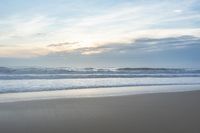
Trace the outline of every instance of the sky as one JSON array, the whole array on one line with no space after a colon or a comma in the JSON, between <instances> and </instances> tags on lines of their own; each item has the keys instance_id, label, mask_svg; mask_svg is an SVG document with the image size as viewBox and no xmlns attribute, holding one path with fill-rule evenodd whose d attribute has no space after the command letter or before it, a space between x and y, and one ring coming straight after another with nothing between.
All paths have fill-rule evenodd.
<instances>
[{"instance_id":1,"label":"sky","mask_svg":"<svg viewBox=\"0 0 200 133\"><path fill-rule=\"evenodd\" d=\"M0 0L0 66L34 66L57 67L173 67L200 68L200 0L151 0L147 1L143 0L57 0L16 0L12 1L4 0Z\"/></svg>"}]
</instances>

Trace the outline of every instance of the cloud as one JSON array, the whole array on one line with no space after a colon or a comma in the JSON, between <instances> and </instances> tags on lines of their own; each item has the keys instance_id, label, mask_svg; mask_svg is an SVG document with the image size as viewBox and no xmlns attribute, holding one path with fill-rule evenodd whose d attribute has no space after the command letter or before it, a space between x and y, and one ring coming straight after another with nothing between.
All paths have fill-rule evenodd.
<instances>
[{"instance_id":1,"label":"cloud","mask_svg":"<svg viewBox=\"0 0 200 133\"><path fill-rule=\"evenodd\" d=\"M42 32L52 23L52 19L50 19L46 17L41 15L37 15L32 17L27 16L25 17L18 15L17 16L13 16L6 18L2 21L0 23L0 27L6 26L5 27L3 32L7 31L5 32L7 33L3 35L6 37L6 36L9 37L27 37L27 36L43 34Z\"/></svg>"},{"instance_id":2,"label":"cloud","mask_svg":"<svg viewBox=\"0 0 200 133\"><path fill-rule=\"evenodd\" d=\"M200 66L198 62L200 57L199 53L200 47L200 37L190 36L192 35L186 35L188 36L182 35L184 36L167 37L157 38L149 37L143 38L145 37L135 39L134 37L130 42L122 42L105 44L100 46L94 47L88 47L75 49L71 51L68 51L62 48L63 46L57 51L46 51L46 49L30 49L22 47L21 49L8 49L2 47L2 52L0 53L0 57L21 58L19 59L12 59L4 60L0 59L4 66L6 61L8 65L14 63L15 61L15 65L20 65L18 60L25 60L20 64L27 65L48 65L63 66L86 67L90 67L95 65L99 67L100 66L106 67L111 66L124 66L122 65L129 66L143 66L144 63L147 66L151 66L156 67L154 66L165 64L162 66L166 67L166 65L176 66L178 64L183 63L186 68L184 61L188 66L193 67L194 64L198 64ZM58 48L57 47L52 48Z\"/></svg>"},{"instance_id":3,"label":"cloud","mask_svg":"<svg viewBox=\"0 0 200 133\"><path fill-rule=\"evenodd\" d=\"M71 51L65 51L53 52L43 56L37 57L46 61L51 60L51 63L56 61L57 64L65 64L65 66L83 67L100 66L106 67L111 66L137 66L142 67L140 66L145 66L149 67L150 66L155 67L159 66L168 67L180 67L178 66L187 67L194 67L196 63L196 65L200 66L199 62L200 52L199 54L200 46L200 37L190 36L179 36L175 37L151 38L150 37L134 39L128 43L120 42L116 43L106 44L104 46L81 48Z\"/></svg>"},{"instance_id":4,"label":"cloud","mask_svg":"<svg viewBox=\"0 0 200 133\"><path fill-rule=\"evenodd\" d=\"M62 18L62 22L59 18L54 22L61 25L52 32L48 33L47 39L53 41L53 44L57 44L60 40L68 42L80 42L78 46L79 48L88 47L88 46L93 47L97 45L103 45L106 43L113 43L122 41L127 42L134 36L139 36L143 31L143 38L147 34L150 36L162 36L162 34L166 34L166 36L172 36L172 34L179 34L177 35L191 34L191 32L187 31L183 34L184 30L192 29L190 23L198 19L199 18L199 14L195 12L190 12L190 7L192 3L187 1L183 1L178 4L173 4L170 2L158 2L150 5L148 4L138 4L136 5L132 3L127 4L123 4L116 6L112 6L103 10L99 11L95 14L92 13L77 17L74 17L70 23L66 22L69 18ZM180 13L174 13L173 10L180 10L184 11L184 14ZM154 29L158 33L154 35ZM184 22L180 24L179 20ZM165 28L166 24L169 29ZM178 33L178 32L182 30L182 33Z\"/></svg>"},{"instance_id":5,"label":"cloud","mask_svg":"<svg viewBox=\"0 0 200 133\"><path fill-rule=\"evenodd\" d=\"M48 54L50 52L46 49L38 48L29 48L25 47L24 49L24 47L16 49L14 49L10 47L2 47L1 50L0 57L4 57L17 58L27 58L40 57Z\"/></svg>"},{"instance_id":6,"label":"cloud","mask_svg":"<svg viewBox=\"0 0 200 133\"><path fill-rule=\"evenodd\" d=\"M184 10L177 9L175 10L173 10L173 12L178 13L182 13L183 11Z\"/></svg>"},{"instance_id":7,"label":"cloud","mask_svg":"<svg viewBox=\"0 0 200 133\"><path fill-rule=\"evenodd\" d=\"M7 45L5 45L1 44L0 47L7 47Z\"/></svg>"},{"instance_id":8,"label":"cloud","mask_svg":"<svg viewBox=\"0 0 200 133\"><path fill-rule=\"evenodd\" d=\"M96 11L88 13L82 15L83 8L75 10L78 15L70 14L64 15L68 10L66 7L66 11L60 10L61 14L45 14L35 15L34 13L29 15L17 13L12 16L8 16L0 20L0 44L11 46L16 45L9 53L13 56L17 54L11 51L20 51L21 47L31 49L35 49L39 47L43 48L50 52L56 52L65 51L69 52L83 50L82 54L97 54L114 49L111 44L123 44L128 45L131 43L136 43L138 38L142 38L146 37L151 39L156 38L178 37L183 35L200 36L200 29L192 25L200 18L199 12L192 11L191 7L193 6L194 2L183 1L175 3L165 1L161 2L153 2L150 4L147 2L127 2L129 3L124 2L105 7L102 11L97 8L92 8ZM0 49L0 53L5 53L4 49ZM153 45L152 48L156 49L157 47ZM177 13L181 11L185 13ZM95 6L99 8L99 5ZM88 10L91 10L89 6Z\"/></svg>"},{"instance_id":9,"label":"cloud","mask_svg":"<svg viewBox=\"0 0 200 133\"><path fill-rule=\"evenodd\" d=\"M100 54L106 52L115 52L120 54L121 53L136 52L140 52L144 53L148 52L163 51L170 50L184 48L198 46L200 46L200 37L188 36L180 36L178 37L157 38L140 38L128 43L120 43L106 44L103 46L96 47L90 48L85 48L77 49L76 52L78 51L80 54L84 54L88 55L93 54Z\"/></svg>"},{"instance_id":10,"label":"cloud","mask_svg":"<svg viewBox=\"0 0 200 133\"><path fill-rule=\"evenodd\" d=\"M64 42L66 43L63 43L51 44L46 47L57 47L71 45L80 43L78 42Z\"/></svg>"}]
</instances>

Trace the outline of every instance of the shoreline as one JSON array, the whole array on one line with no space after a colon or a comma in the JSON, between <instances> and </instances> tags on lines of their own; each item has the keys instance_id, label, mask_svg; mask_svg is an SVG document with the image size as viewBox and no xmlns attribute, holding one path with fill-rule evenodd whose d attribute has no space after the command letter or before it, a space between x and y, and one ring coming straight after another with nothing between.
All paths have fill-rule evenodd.
<instances>
[{"instance_id":1,"label":"shoreline","mask_svg":"<svg viewBox=\"0 0 200 133\"><path fill-rule=\"evenodd\" d=\"M124 132L129 133L153 133L157 132L168 133L175 133L179 132L184 133L195 133L200 132L199 122L200 124L200 103L199 105L200 97L200 91L190 91L186 92L160 93L152 94L130 95L126 96L106 97L75 98L69 98L27 101L3 103L0 103L0 128L2 132L7 133L13 132L18 133L42 133L46 132L51 133L64 133L68 132L85 133L97 133L101 132L108 133L120 133Z\"/></svg>"},{"instance_id":2,"label":"shoreline","mask_svg":"<svg viewBox=\"0 0 200 133\"><path fill-rule=\"evenodd\" d=\"M86 98L105 97L112 97L123 96L136 95L149 94L166 93L179 92L196 91L200 91L200 85L164 85L160 86L136 86L122 87L118 87L98 88L78 89L63 90L49 91L28 92L4 93L0 94L0 103L12 102L29 101L42 100L61 99L65 99L82 98Z\"/></svg>"}]
</instances>

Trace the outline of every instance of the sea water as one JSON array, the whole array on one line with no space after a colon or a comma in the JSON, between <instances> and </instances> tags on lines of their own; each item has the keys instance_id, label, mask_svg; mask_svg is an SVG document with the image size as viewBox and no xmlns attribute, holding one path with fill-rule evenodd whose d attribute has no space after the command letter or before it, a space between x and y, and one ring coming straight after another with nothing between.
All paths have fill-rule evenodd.
<instances>
[{"instance_id":1,"label":"sea water","mask_svg":"<svg viewBox=\"0 0 200 133\"><path fill-rule=\"evenodd\" d=\"M177 85L200 85L200 69L188 69L178 68L174 69L164 68L109 68L105 69L85 68L80 69L61 67L63 68L55 68L33 67L0 67L0 93L23 92L51 91L60 90L84 89L97 88L101 89L106 88L108 89L113 87L148 86L154 86Z\"/></svg>"}]
</instances>

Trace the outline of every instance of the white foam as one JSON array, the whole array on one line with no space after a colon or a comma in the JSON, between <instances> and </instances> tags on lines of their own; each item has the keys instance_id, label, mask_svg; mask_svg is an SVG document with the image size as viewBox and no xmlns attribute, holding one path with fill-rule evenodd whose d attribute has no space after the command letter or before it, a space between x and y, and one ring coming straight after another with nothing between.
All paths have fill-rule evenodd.
<instances>
[{"instance_id":1,"label":"white foam","mask_svg":"<svg viewBox=\"0 0 200 133\"><path fill-rule=\"evenodd\" d=\"M92 88L108 87L112 87L133 86L142 86L163 85L169 85L180 84L178 85L187 84L200 84L200 77L194 77L164 78L151 78L147 77L149 78L99 78L79 79L46 79L40 80L42 79L32 80L0 80L0 93L19 92L25 92L42 91L70 89Z\"/></svg>"}]
</instances>

